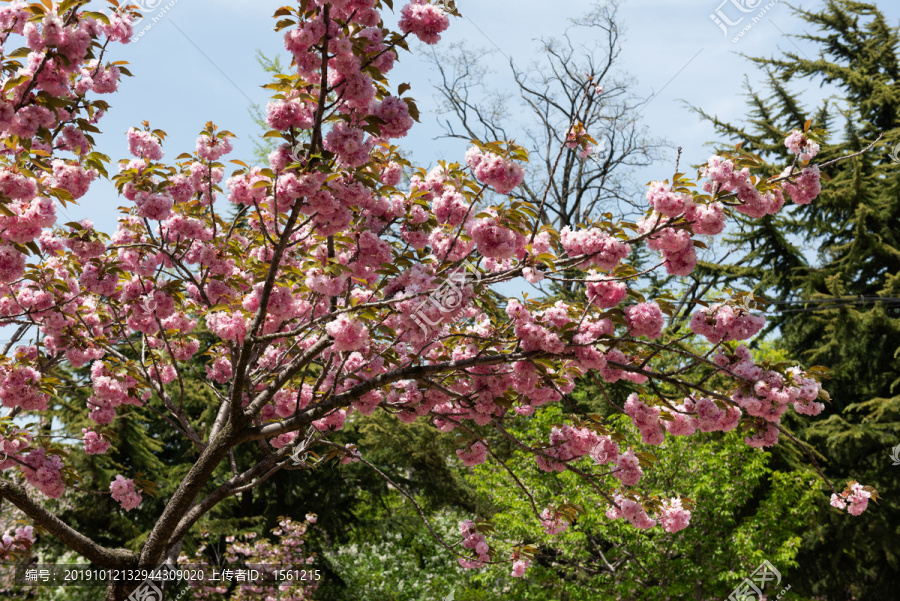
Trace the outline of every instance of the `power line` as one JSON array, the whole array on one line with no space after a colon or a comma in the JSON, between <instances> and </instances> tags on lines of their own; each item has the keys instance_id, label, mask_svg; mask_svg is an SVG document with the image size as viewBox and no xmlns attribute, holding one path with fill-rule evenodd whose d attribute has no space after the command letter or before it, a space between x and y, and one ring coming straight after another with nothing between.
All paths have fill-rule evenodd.
<instances>
[{"instance_id":1,"label":"power line","mask_svg":"<svg viewBox=\"0 0 900 601\"><path fill-rule=\"evenodd\" d=\"M852 297L836 297L813 299L804 299L777 301L766 301L763 305L796 305L807 304L818 305L813 307L795 308L777 308L770 312L785 313L794 313L822 311L827 309L857 306L873 305L879 303L887 305L900 305L900 298L896 297L887 297L867 296L861 295Z\"/></svg>"},{"instance_id":2,"label":"power line","mask_svg":"<svg viewBox=\"0 0 900 601\"><path fill-rule=\"evenodd\" d=\"M860 296L827 297L823 298L774 301L766 301L766 304L801 304L814 303L837 302L851 302L856 304L874 302L900 302L900 298L896 297L886 297L858 295Z\"/></svg>"}]
</instances>

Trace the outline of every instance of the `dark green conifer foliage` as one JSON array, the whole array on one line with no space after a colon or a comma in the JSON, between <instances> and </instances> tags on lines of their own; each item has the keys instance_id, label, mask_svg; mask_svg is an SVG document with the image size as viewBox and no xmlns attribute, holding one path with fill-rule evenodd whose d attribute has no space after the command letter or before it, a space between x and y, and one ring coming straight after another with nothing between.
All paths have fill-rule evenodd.
<instances>
[{"instance_id":1,"label":"dark green conifer foliage","mask_svg":"<svg viewBox=\"0 0 900 601\"><path fill-rule=\"evenodd\" d=\"M775 164L790 160L782 140L810 118L814 129L826 130L817 163L863 150L882 133L884 141L868 152L826 168L828 182L822 195L809 206L790 208L761 220L745 220L730 240L752 249L737 265L702 265L706 279L751 288L780 303L770 305L770 329L778 329L786 354L808 366L819 364L833 369L827 387L833 400L817 420L787 417L786 426L823 453L818 459L827 475L842 487L845 475L876 488L884 499L856 518L821 504L816 526L806 535L799 569L789 577L793 592L822 599L893 599L900 583L900 466L893 466L889 453L900 441L900 166L891 156L892 150L900 141L900 66L898 62L898 27L889 25L875 5L845 0L828 0L819 11L796 11L808 24L797 43L802 50L768 58L749 59L766 72L767 91L748 89L749 117L744 123L728 124L698 109L723 135ZM818 107L800 105L801 89L812 90L815 83L834 93ZM798 460L778 444L775 461L790 465Z\"/></svg>"}]
</instances>

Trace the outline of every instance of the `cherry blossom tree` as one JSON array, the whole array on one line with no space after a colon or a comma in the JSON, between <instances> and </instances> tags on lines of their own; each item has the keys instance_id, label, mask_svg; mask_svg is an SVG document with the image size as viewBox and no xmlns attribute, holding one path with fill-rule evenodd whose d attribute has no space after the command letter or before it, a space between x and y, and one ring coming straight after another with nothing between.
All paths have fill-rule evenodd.
<instances>
[{"instance_id":1,"label":"cherry blossom tree","mask_svg":"<svg viewBox=\"0 0 900 601\"><path fill-rule=\"evenodd\" d=\"M466 441L457 454L469 466L494 458L484 432L491 430L531 455L542 471L570 471L607 501L609 519L624 519L641 530L659 525L670 533L689 526L690 506L677 491L640 489L642 473L651 466L643 447L662 444L666 437L745 428L749 446L770 446L791 435L778 425L791 405L797 413L815 416L828 400L820 382L826 368L758 363L743 343L765 325L740 295L710 304L694 314L690 333L708 341L708 351L691 352L665 327L676 308L666 295L647 300L637 288L642 275L627 261L639 243L660 255L656 269L687 276L697 264L697 236L721 233L733 211L757 218L780 211L788 196L795 204L811 203L821 190L813 134L798 128L785 142L796 157L779 178L758 178L759 158L739 151L711 158L694 178L679 172L646 191L646 216L634 224L607 218L559 231L540 221L547 190L534 202L511 199L486 207L485 192L509 196L523 181L528 151L509 141L475 141L459 162L443 161L431 170L412 167L393 142L407 135L419 115L405 83L393 89L386 78L401 50L413 36L425 44L436 44L456 11L418 0L399 8L399 32L385 28L380 0L304 0L278 10L276 28L293 58L291 74L269 84L268 136L283 141L264 166L223 163L235 136L209 122L192 150L164 163L165 133L146 124L127 133L131 157L111 175L91 136L109 106L95 95L114 93L127 68L109 59L115 43L128 43L135 8L111 1L108 13L89 10L87 1L4 2L0 14L4 54L0 128L5 144L0 166L0 318L11 338L0 358L0 496L87 560L104 567L153 567L178 558L183 540L199 520L225 499L263 485L276 471L327 459L363 463L391 480L366 459L365 450L331 441L332 434L378 410L402 422L424 419ZM148 409L192 445L198 456L164 506L138 551L99 544L49 511L46 501L68 492L110 494L127 513L155 493L152 475L119 474L100 491L84 490L68 455L74 451L104 457L111 445L110 424L137 409ZM622 408L643 442L631 444L620 429L602 419L573 420L527 441L511 435L507 424L525 419L573 390L576 377L606 385L625 380L638 387ZM506 563L514 576L526 576L531 549L474 518L460 523L458 540L441 542L462 566ZM87 221L59 224L56 207L83 198L98 178L112 179L127 205L111 235ZM516 279L534 283L564 273L587 287L586 303L497 298L489 287ZM59 383L76 372L76 392L85 396L82 413L95 423L76 446L55 443L41 412L64 399L82 398ZM196 415L185 409L187 377L202 380L215 402ZM595 141L581 123L571 123L557 152L579 149L585 158ZM558 507L533 507L548 533L561 532L571 513ZM834 504L849 504L854 516L876 491L853 482ZM249 446L265 449L263 459L242 465L234 451ZM136 584L109 582L108 601L122 601ZM30 545L31 532L15 533L9 545ZM228 463L233 474L215 479L217 467ZM586 79L581 95L599 93Z\"/></svg>"}]
</instances>

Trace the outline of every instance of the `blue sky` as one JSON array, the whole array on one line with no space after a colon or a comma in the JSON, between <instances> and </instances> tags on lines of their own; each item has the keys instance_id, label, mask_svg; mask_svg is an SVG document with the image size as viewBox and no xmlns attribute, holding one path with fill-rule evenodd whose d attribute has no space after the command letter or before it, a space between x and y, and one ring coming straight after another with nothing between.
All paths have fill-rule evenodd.
<instances>
[{"instance_id":1,"label":"blue sky","mask_svg":"<svg viewBox=\"0 0 900 601\"><path fill-rule=\"evenodd\" d=\"M108 97L114 107L100 124L99 149L116 160L126 156L125 130L145 120L170 133L165 147L167 159L193 149L196 135L208 120L239 135L232 158L251 161L253 136L259 134L247 108L254 102L264 106L269 95L259 87L269 81L255 61L257 49L270 56L284 53L281 35L272 31L272 13L290 0L142 0L153 8L138 29L151 24L135 44L116 45L109 58L128 61L135 77L124 79L117 94ZM651 135L670 141L672 148L666 159L636 175L643 181L671 176L676 146L683 146L685 163L703 162L710 152L704 145L715 138L714 132L683 104L689 102L725 119L739 120L744 110L743 80L758 81L758 74L740 54L773 55L780 48L796 48L787 34L803 33L803 22L793 17L787 4L780 0L622 0L618 22L623 33L621 70L634 77L636 94L654 97L641 116ZM452 41L463 41L474 47L499 49L521 67L534 60L537 38L561 34L569 19L585 13L593 3L587 0L552 3L534 0L456 0L463 18L454 18L436 52ZM391 82L411 82L423 119L402 142L421 166L428 168L438 159L461 160L466 146L456 141L434 139L442 132L436 123L432 67L419 55L402 53ZM65 217L93 219L100 230L111 231L115 226L115 208L123 203L110 183L100 181L78 207L67 208ZM492 80L500 88L512 84L506 58L498 50L483 58L496 73ZM717 12L734 22L744 15L735 6L754 7L726 36L709 16ZM894 24L900 20L900 2L877 2ZM735 43L732 38L763 9L767 12ZM825 93L814 85L808 92L810 107ZM810 10L822 5L820 1L802 4ZM813 51L799 42L800 51ZM413 51L425 48L415 41Z\"/></svg>"}]
</instances>

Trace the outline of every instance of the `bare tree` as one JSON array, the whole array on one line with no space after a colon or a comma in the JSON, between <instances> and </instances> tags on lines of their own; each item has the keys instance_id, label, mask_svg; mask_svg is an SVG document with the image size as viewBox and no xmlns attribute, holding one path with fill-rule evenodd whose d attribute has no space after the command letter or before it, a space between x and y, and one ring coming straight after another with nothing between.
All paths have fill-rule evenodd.
<instances>
[{"instance_id":1,"label":"bare tree","mask_svg":"<svg viewBox=\"0 0 900 601\"><path fill-rule=\"evenodd\" d=\"M631 90L635 81L615 68L621 51L616 17L618 1L597 2L591 11L580 19L573 19L561 39L541 39L539 52L542 58L525 70L517 68L511 59L510 67L527 115L511 129L526 131L527 139L523 143L531 152L531 167L524 185L516 192L524 199L540 206L545 190L549 190L542 221L558 228L577 225L608 211L619 217L641 215L646 205L640 197L642 192L631 176L635 168L649 165L660 157L664 142L650 137L639 121L640 113L650 99L637 97ZM486 79L490 72L484 64L484 52L465 44L455 44L439 56L432 50L431 59L439 74L440 122L447 138L497 140L510 139L506 132L513 119L509 92L487 87ZM598 142L596 153L584 159L580 158L578 148L560 150L570 127L578 121ZM598 91L585 99L582 93L590 80ZM593 41L581 44L583 38Z\"/></svg>"}]
</instances>

